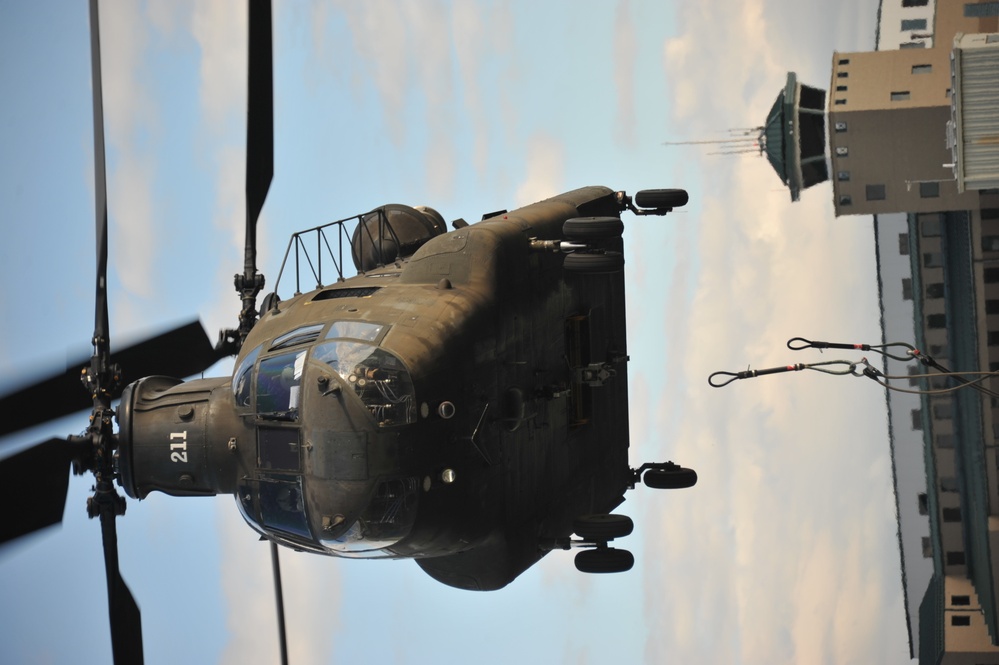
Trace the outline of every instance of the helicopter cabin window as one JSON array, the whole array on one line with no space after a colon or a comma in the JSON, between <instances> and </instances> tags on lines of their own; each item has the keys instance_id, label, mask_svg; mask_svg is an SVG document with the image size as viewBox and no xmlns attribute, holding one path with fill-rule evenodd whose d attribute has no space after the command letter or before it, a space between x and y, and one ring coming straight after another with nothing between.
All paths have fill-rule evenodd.
<instances>
[{"instance_id":1,"label":"helicopter cabin window","mask_svg":"<svg viewBox=\"0 0 999 665\"><path fill-rule=\"evenodd\" d=\"M255 362L260 353L262 347L258 346L246 355L235 371L233 376L232 387L237 409L250 407L252 395L252 370Z\"/></svg>"},{"instance_id":2,"label":"helicopter cabin window","mask_svg":"<svg viewBox=\"0 0 999 665\"><path fill-rule=\"evenodd\" d=\"M298 428L280 427L259 427L257 431L258 443L258 465L261 469L274 470L284 470L301 471L299 432Z\"/></svg>"},{"instance_id":3,"label":"helicopter cabin window","mask_svg":"<svg viewBox=\"0 0 999 665\"><path fill-rule=\"evenodd\" d=\"M313 351L315 359L327 364L361 400L381 427L404 425L415 421L414 390L410 374L398 357L380 348L364 343L348 341L334 341L317 345Z\"/></svg>"},{"instance_id":4,"label":"helicopter cabin window","mask_svg":"<svg viewBox=\"0 0 999 665\"><path fill-rule=\"evenodd\" d=\"M274 476L259 479L259 501L261 524L267 528L303 537L312 541L312 535L309 528L305 510L301 478L292 476Z\"/></svg>"},{"instance_id":5,"label":"helicopter cabin window","mask_svg":"<svg viewBox=\"0 0 999 665\"><path fill-rule=\"evenodd\" d=\"M326 337L328 339L350 338L370 342L374 342L379 336L385 326L377 324L360 321L341 321L333 323Z\"/></svg>"},{"instance_id":6,"label":"helicopter cabin window","mask_svg":"<svg viewBox=\"0 0 999 665\"><path fill-rule=\"evenodd\" d=\"M290 421L297 420L300 395L300 384L305 363L306 354L304 350L296 353L284 354L263 359L260 363L256 383L256 411L259 418L270 420L279 420Z\"/></svg>"},{"instance_id":7,"label":"helicopter cabin window","mask_svg":"<svg viewBox=\"0 0 999 665\"><path fill-rule=\"evenodd\" d=\"M321 323L302 327L287 333L276 338L270 348L270 350L275 350L292 347L300 344L315 341L319 336L325 324Z\"/></svg>"}]
</instances>

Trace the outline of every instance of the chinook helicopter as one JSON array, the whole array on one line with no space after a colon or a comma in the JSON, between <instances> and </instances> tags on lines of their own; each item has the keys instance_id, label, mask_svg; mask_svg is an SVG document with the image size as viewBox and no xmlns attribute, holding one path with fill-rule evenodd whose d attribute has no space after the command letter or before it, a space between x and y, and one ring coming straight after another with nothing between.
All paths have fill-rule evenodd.
<instances>
[{"instance_id":1,"label":"chinook helicopter","mask_svg":"<svg viewBox=\"0 0 999 665\"><path fill-rule=\"evenodd\" d=\"M87 509L102 525L115 662L142 656L139 610L118 570L115 520L125 509L115 484L134 500L156 491L175 496L233 495L246 522L270 542L306 552L349 558L412 558L433 579L459 589L492 590L504 587L552 550L576 549L575 566L584 573L620 573L633 567L633 556L613 543L633 531L631 519L612 512L639 483L658 489L691 487L698 480L694 471L669 462L630 465L622 213L664 215L688 202L683 190L645 190L632 196L606 187L585 187L516 210L487 212L472 225L460 218L448 223L434 209L392 204L293 235L275 289L256 305L265 283L256 266L256 224L272 177L271 17L267 0L250 2L247 210L244 270L234 279L242 304L238 325L213 344L197 321L112 354L107 305L107 219L97 2L91 0L97 254L94 351L89 363L2 397L1 436L91 407L90 426L84 435L51 439L0 461L1 497L14 509L0 528L0 543L62 521L69 471L94 474L96 489ZM236 356L232 376L183 381L227 356ZM284 300L277 295L286 268L295 274L294 295ZM317 288L303 291L301 282L312 279Z\"/></svg>"}]
</instances>

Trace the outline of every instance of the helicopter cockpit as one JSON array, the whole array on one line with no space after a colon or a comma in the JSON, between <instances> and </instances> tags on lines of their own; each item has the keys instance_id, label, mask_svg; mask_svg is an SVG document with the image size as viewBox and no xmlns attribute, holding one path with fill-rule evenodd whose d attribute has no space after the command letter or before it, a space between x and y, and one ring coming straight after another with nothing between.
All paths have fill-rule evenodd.
<instances>
[{"instance_id":1,"label":"helicopter cockpit","mask_svg":"<svg viewBox=\"0 0 999 665\"><path fill-rule=\"evenodd\" d=\"M344 469L325 469L316 459L326 454L318 452L308 457L301 448L299 427L335 431L340 429L333 412L302 412L304 378L319 373L308 381L326 394L352 395L362 403L379 429L409 424L416 420L413 382L404 362L395 354L379 346L390 326L362 321L340 321L302 326L248 352L233 374L232 391L237 408L256 420L258 474L240 479L237 494L239 507L246 521L261 533L297 548L352 558L392 557L389 547L408 535L415 519L418 490L416 479L384 479L368 485L362 496L354 490L342 494L325 510L312 504L330 502L330 497L316 497L308 490L311 476L337 481L354 480ZM323 516L311 521L309 512L317 509ZM324 367L336 374L325 376Z\"/></svg>"},{"instance_id":2,"label":"helicopter cockpit","mask_svg":"<svg viewBox=\"0 0 999 665\"><path fill-rule=\"evenodd\" d=\"M338 321L331 324L324 337L318 340L325 324L305 326L275 339L269 346L268 353L308 342L317 342L311 349L312 359L326 364L339 376L345 386L364 403L381 428L407 424L415 420L414 391L410 374L401 360L394 354L376 345L388 328L384 325L358 321ZM232 384L237 407L251 408L261 420L298 421L301 382L309 349L305 348L265 357L257 364L263 345L248 353L234 373ZM254 378L256 385L256 402L252 403Z\"/></svg>"}]
</instances>

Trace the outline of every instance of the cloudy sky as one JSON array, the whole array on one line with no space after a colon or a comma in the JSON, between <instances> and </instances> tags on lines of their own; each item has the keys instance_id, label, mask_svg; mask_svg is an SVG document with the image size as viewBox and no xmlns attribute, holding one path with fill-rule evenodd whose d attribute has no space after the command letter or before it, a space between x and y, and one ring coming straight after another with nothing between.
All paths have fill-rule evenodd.
<instances>
[{"instance_id":1,"label":"cloudy sky","mask_svg":"<svg viewBox=\"0 0 999 665\"><path fill-rule=\"evenodd\" d=\"M636 521L633 572L596 578L575 573L569 553L554 553L499 593L475 594L439 586L410 562L343 561L289 552L282 557L292 662L559 662L899 663L908 659L883 394L871 381L804 373L743 381L717 391L705 383L710 372L832 359L787 351L789 337L873 343L880 339L871 219L833 218L830 187L809 189L795 205L768 164L758 157L717 157L700 148L663 147L662 141L709 138L761 123L791 68L805 82L827 89L832 52L873 49L877 1L720 0L710 3L621 0L562 2L276 2L275 6L275 176L259 232L261 267L272 285L290 233L392 202L433 205L449 220L527 203L589 183L627 190L684 186L692 202L680 215L626 220L633 462L670 459L699 470L698 487L676 494L639 488L620 509ZM112 340L124 340L198 316L212 332L235 321L239 304L230 282L242 263L246 11L241 2L149 0L106 3L102 16L111 242ZM0 2L0 197L5 251L0 270L0 380L9 387L87 347L93 324L93 180L88 28L85 1ZM121 569L142 609L146 662L270 662L277 654L268 549L243 522L231 497L183 500L153 494L120 519ZM110 654L99 527L84 516L89 480L73 478L64 525L0 550L0 661L32 663L108 662ZM81 430L85 415L30 431L7 445Z\"/></svg>"}]
</instances>

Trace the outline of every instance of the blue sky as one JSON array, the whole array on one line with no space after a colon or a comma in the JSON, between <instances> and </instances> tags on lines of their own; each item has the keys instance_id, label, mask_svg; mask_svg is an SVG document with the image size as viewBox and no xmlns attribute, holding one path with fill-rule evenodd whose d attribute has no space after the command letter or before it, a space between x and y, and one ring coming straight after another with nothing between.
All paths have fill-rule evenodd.
<instances>
[{"instance_id":1,"label":"blue sky","mask_svg":"<svg viewBox=\"0 0 999 665\"><path fill-rule=\"evenodd\" d=\"M289 552L282 557L292 663L369 662L541 662L903 662L907 655L883 396L873 383L815 375L769 377L712 391L704 381L711 372L809 361L783 348L789 336L874 343L879 336L871 220L832 217L831 189L817 186L795 205L763 159L708 157L703 150L663 147L661 141L703 138L761 122L791 68L807 83L827 88L832 52L873 48L876 1L800 2L461 2L380 1L275 3L275 177L260 226L260 267L272 284L290 233L391 202L432 205L448 220L516 206L589 183L624 189L686 187L692 204L671 218L626 219L633 461L672 459L697 469L702 481L688 492L635 491L621 509L636 520L635 570L622 576L594 577L577 574L567 553L554 553L500 593L470 594L436 584L410 562L343 561ZM110 295L113 342L199 316L210 332L233 324L239 305L230 281L241 266L246 17L242 2L107 2L102 15L111 240ZM0 3L0 190L4 236L0 380L10 386L87 345L92 330L93 218L89 54L86 2ZM231 497L183 500L153 494L118 521L122 572L142 608L146 662L269 662L277 656L268 549L243 522ZM64 525L0 550L0 661L34 663L108 662L110 655L99 526L84 516L89 480L73 478ZM23 443L81 430L85 415L26 432Z\"/></svg>"}]
</instances>

